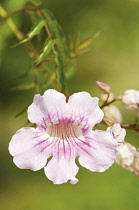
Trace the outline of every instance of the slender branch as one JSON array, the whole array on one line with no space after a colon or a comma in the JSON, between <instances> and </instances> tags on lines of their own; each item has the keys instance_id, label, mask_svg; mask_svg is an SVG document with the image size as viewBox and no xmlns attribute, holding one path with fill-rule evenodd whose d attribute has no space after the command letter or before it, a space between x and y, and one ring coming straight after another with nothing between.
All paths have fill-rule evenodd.
<instances>
[{"instance_id":1,"label":"slender branch","mask_svg":"<svg viewBox=\"0 0 139 210\"><path fill-rule=\"evenodd\" d=\"M135 124L121 124L120 126L125 129L128 130L133 130L139 133L139 125ZM110 121L108 120L110 119L103 118L102 123L108 126L112 126L114 123Z\"/></svg>"},{"instance_id":2,"label":"slender branch","mask_svg":"<svg viewBox=\"0 0 139 210\"><path fill-rule=\"evenodd\" d=\"M42 87L47 88L52 82L53 81L56 79L56 73L54 72L50 77L48 81L43 84Z\"/></svg>"},{"instance_id":3,"label":"slender branch","mask_svg":"<svg viewBox=\"0 0 139 210\"><path fill-rule=\"evenodd\" d=\"M108 106L114 102L116 101L120 101L121 100L121 96L119 96L108 102L109 94L106 100L103 105L100 106L101 109L106 106Z\"/></svg>"},{"instance_id":4,"label":"slender branch","mask_svg":"<svg viewBox=\"0 0 139 210\"><path fill-rule=\"evenodd\" d=\"M130 130L135 130L133 131L139 132L139 125L133 124L135 125L121 125L122 128Z\"/></svg>"},{"instance_id":5,"label":"slender branch","mask_svg":"<svg viewBox=\"0 0 139 210\"><path fill-rule=\"evenodd\" d=\"M101 107L100 105L101 110L102 108L111 104L116 101L116 98L111 101L109 102L104 102L104 103Z\"/></svg>"},{"instance_id":6,"label":"slender branch","mask_svg":"<svg viewBox=\"0 0 139 210\"><path fill-rule=\"evenodd\" d=\"M39 93L39 89L38 78L38 69L36 67L34 70L34 77L35 89L35 93L38 94Z\"/></svg>"}]
</instances>

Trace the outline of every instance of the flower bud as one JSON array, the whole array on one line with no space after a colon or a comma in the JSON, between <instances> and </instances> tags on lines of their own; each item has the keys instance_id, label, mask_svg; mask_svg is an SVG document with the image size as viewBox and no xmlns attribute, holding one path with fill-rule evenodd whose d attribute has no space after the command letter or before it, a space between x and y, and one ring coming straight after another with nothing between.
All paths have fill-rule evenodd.
<instances>
[{"instance_id":1,"label":"flower bud","mask_svg":"<svg viewBox=\"0 0 139 210\"><path fill-rule=\"evenodd\" d=\"M108 98L108 94L104 93L103 92L100 96L100 100L103 102L107 101L108 102L112 101L112 99L113 101L115 97L113 93L111 91Z\"/></svg>"},{"instance_id":2,"label":"flower bud","mask_svg":"<svg viewBox=\"0 0 139 210\"><path fill-rule=\"evenodd\" d=\"M113 138L117 140L118 144L119 143L123 142L126 134L126 130L122 128L121 127L119 123L116 123L112 126L107 128L107 131L111 133L110 134L114 137Z\"/></svg>"},{"instance_id":3,"label":"flower bud","mask_svg":"<svg viewBox=\"0 0 139 210\"><path fill-rule=\"evenodd\" d=\"M111 87L107 84L99 81L95 81L97 85L101 91L102 92L106 94L109 94L110 92Z\"/></svg>"},{"instance_id":4,"label":"flower bud","mask_svg":"<svg viewBox=\"0 0 139 210\"><path fill-rule=\"evenodd\" d=\"M127 170L132 172L136 175L139 176L139 153L134 146L128 143L125 142L119 146L118 149L118 153L115 159L116 162L121 166Z\"/></svg>"},{"instance_id":5,"label":"flower bud","mask_svg":"<svg viewBox=\"0 0 139 210\"><path fill-rule=\"evenodd\" d=\"M131 89L130 89L128 90L127 90L123 93L122 98L122 102L125 108L129 110L134 110L139 111L139 91Z\"/></svg>"},{"instance_id":6,"label":"flower bud","mask_svg":"<svg viewBox=\"0 0 139 210\"><path fill-rule=\"evenodd\" d=\"M122 121L122 116L120 111L117 107L113 105L108 105L110 106L106 106L103 108L104 116L110 120L111 122L116 123L120 123L121 125Z\"/></svg>"}]
</instances>

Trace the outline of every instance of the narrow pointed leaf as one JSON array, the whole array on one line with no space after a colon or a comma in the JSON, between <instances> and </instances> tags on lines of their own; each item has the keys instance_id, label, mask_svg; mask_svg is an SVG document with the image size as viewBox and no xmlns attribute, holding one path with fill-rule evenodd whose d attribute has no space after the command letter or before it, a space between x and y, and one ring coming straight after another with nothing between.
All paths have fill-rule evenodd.
<instances>
[{"instance_id":1,"label":"narrow pointed leaf","mask_svg":"<svg viewBox=\"0 0 139 210\"><path fill-rule=\"evenodd\" d=\"M79 45L80 41L80 33L78 33L75 41L75 47L76 49Z\"/></svg>"},{"instance_id":2,"label":"narrow pointed leaf","mask_svg":"<svg viewBox=\"0 0 139 210\"><path fill-rule=\"evenodd\" d=\"M57 38L64 41L65 39L64 33L63 32L60 26L57 21L49 21L48 24L50 29L53 34L54 37L52 38Z\"/></svg>"},{"instance_id":3,"label":"narrow pointed leaf","mask_svg":"<svg viewBox=\"0 0 139 210\"><path fill-rule=\"evenodd\" d=\"M44 18L48 21L50 21L53 20L51 21L56 20L55 16L54 15L51 11L47 9L43 9L42 11Z\"/></svg>"},{"instance_id":4,"label":"narrow pointed leaf","mask_svg":"<svg viewBox=\"0 0 139 210\"><path fill-rule=\"evenodd\" d=\"M46 9L45 9L43 10L42 10L44 17L46 20L49 26L49 28L51 32L52 37L53 39L58 38L64 41L65 40L65 36L62 29L54 15L50 10Z\"/></svg>"},{"instance_id":5,"label":"narrow pointed leaf","mask_svg":"<svg viewBox=\"0 0 139 210\"><path fill-rule=\"evenodd\" d=\"M79 50L77 51L82 50L83 50L89 46L94 40L96 38L101 34L99 32L97 33L93 36L84 41L78 46L76 50Z\"/></svg>"},{"instance_id":6,"label":"narrow pointed leaf","mask_svg":"<svg viewBox=\"0 0 139 210\"><path fill-rule=\"evenodd\" d=\"M75 74L76 68L75 64L72 64L67 67L65 72L66 78L71 78L69 77L73 76L74 72Z\"/></svg>"},{"instance_id":7,"label":"narrow pointed leaf","mask_svg":"<svg viewBox=\"0 0 139 210\"><path fill-rule=\"evenodd\" d=\"M61 41L57 39L56 41L55 39L55 43L58 48L59 51L63 59L64 61L66 57L66 50L65 46L62 41Z\"/></svg>"},{"instance_id":8,"label":"narrow pointed leaf","mask_svg":"<svg viewBox=\"0 0 139 210\"><path fill-rule=\"evenodd\" d=\"M14 91L17 90L25 90L30 89L35 87L35 84L33 83L28 83L30 84L25 84L15 87L14 87L10 89Z\"/></svg>"},{"instance_id":9,"label":"narrow pointed leaf","mask_svg":"<svg viewBox=\"0 0 139 210\"><path fill-rule=\"evenodd\" d=\"M46 20L41 20L40 22L35 25L23 40L16 44L11 47L13 47L17 46L26 42L32 39L35 35L39 34L39 33L45 24Z\"/></svg>"},{"instance_id":10,"label":"narrow pointed leaf","mask_svg":"<svg viewBox=\"0 0 139 210\"><path fill-rule=\"evenodd\" d=\"M72 36L70 35L68 35L67 40L69 50L73 50L74 46L73 39L72 41Z\"/></svg>"},{"instance_id":11,"label":"narrow pointed leaf","mask_svg":"<svg viewBox=\"0 0 139 210\"><path fill-rule=\"evenodd\" d=\"M65 90L65 76L63 62L58 52L55 51L55 61L58 67L58 73L57 71L58 76L57 74L58 78L58 80L61 85L62 89L62 92L66 91Z\"/></svg>"},{"instance_id":12,"label":"narrow pointed leaf","mask_svg":"<svg viewBox=\"0 0 139 210\"><path fill-rule=\"evenodd\" d=\"M55 43L54 40L50 40L46 42L45 47L44 47L42 52L35 62L34 65L38 65L40 63L44 60L45 60L47 55L51 52L52 48Z\"/></svg>"},{"instance_id":13,"label":"narrow pointed leaf","mask_svg":"<svg viewBox=\"0 0 139 210\"><path fill-rule=\"evenodd\" d=\"M28 2L30 2L36 6L40 6L42 3L42 1L40 0L28 0Z\"/></svg>"}]
</instances>

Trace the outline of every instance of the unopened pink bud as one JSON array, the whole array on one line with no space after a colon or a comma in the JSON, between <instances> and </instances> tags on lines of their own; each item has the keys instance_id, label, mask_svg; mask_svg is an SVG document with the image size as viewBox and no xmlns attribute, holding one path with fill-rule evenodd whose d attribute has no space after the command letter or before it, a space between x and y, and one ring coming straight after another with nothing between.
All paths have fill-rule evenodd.
<instances>
[{"instance_id":1,"label":"unopened pink bud","mask_svg":"<svg viewBox=\"0 0 139 210\"><path fill-rule=\"evenodd\" d=\"M99 81L95 81L100 90L104 93L105 93L109 94L111 89L111 87L107 84Z\"/></svg>"}]
</instances>

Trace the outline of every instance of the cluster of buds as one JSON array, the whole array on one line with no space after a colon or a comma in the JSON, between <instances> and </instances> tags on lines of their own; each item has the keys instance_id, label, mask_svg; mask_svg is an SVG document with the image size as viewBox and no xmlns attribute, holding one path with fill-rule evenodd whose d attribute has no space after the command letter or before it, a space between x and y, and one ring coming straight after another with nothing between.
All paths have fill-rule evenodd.
<instances>
[{"instance_id":1,"label":"cluster of buds","mask_svg":"<svg viewBox=\"0 0 139 210\"><path fill-rule=\"evenodd\" d=\"M116 101L121 101L121 102L125 109L135 111L139 111L139 91L133 89L129 89L125 91L122 95L116 98L112 92L111 91L111 87L107 84L103 83L99 81L96 81L96 83L99 88L101 92L100 99L101 104L102 102L101 108L103 109L104 113L104 123L105 123L109 126L107 130L113 137L113 138L117 140L118 144L118 152L115 161L117 163L122 167L127 170L134 173L137 176L139 176L139 154L138 150L134 146L129 143L125 142L126 130L123 128L134 130L138 132L139 132L139 127L137 123L138 121L138 116L135 124L127 125L123 125L122 122L123 121L121 111L115 106L112 103Z\"/></svg>"},{"instance_id":2,"label":"cluster of buds","mask_svg":"<svg viewBox=\"0 0 139 210\"><path fill-rule=\"evenodd\" d=\"M112 123L110 124L116 123L120 123L121 125L122 121L122 115L119 109L114 105L111 104L116 100L115 96L113 92L111 92L111 88L108 84L100 82L101 81L96 81L96 83L99 88L101 92L100 97L100 101L102 104L101 108L102 108L106 119L107 119ZM119 98L116 99L119 100Z\"/></svg>"}]
</instances>

